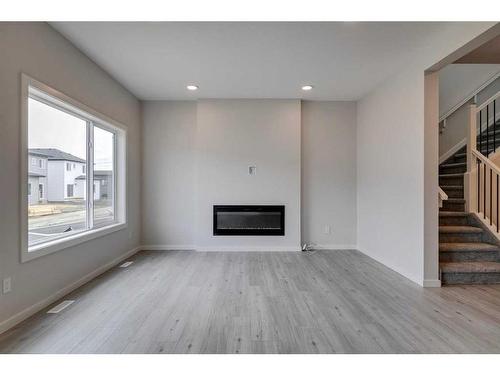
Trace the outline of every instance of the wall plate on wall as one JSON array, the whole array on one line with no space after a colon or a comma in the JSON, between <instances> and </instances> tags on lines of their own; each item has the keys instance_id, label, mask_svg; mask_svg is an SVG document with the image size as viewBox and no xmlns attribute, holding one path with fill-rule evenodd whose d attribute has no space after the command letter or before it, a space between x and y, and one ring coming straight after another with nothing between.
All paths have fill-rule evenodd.
<instances>
[{"instance_id":1,"label":"wall plate on wall","mask_svg":"<svg viewBox=\"0 0 500 375\"><path fill-rule=\"evenodd\" d=\"M256 175L256 166L249 166L248 169L248 174L251 175Z\"/></svg>"}]
</instances>

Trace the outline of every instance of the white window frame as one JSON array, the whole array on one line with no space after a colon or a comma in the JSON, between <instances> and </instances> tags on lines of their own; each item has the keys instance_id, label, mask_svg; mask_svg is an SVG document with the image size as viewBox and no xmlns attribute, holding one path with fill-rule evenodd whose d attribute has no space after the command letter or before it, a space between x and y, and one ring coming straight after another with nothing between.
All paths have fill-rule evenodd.
<instances>
[{"instance_id":1,"label":"white window frame","mask_svg":"<svg viewBox=\"0 0 500 375\"><path fill-rule=\"evenodd\" d=\"M126 150L127 144L127 127L120 123L92 109L57 90L22 73L21 78L21 106L20 147L20 180L21 192L20 196L21 262L26 262L109 234L127 228L128 219L127 214L127 154ZM36 99L56 108L69 113L88 122L87 129L87 140L92 139L88 133L92 131L95 126L115 133L114 166L114 204L115 222L107 226L98 228L92 228L94 196L87 191L87 219L90 229L45 243L29 246L28 239L28 170L29 159L28 150L28 101L31 96L36 96ZM87 157L86 172L87 178L87 189L92 191L93 181L92 173L94 168L89 168L93 160L93 146L90 141L87 150Z\"/></svg>"}]
</instances>

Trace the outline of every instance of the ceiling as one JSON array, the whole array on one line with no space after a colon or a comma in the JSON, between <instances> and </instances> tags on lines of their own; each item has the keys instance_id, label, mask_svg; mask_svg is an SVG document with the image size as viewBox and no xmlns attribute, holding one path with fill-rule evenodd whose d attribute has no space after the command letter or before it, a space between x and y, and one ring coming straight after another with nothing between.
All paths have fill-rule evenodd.
<instances>
[{"instance_id":1,"label":"ceiling","mask_svg":"<svg viewBox=\"0 0 500 375\"><path fill-rule=\"evenodd\" d=\"M396 70L408 63L446 23L342 22L312 23L304 22L257 22L239 23L209 22L58 22L50 24L137 97L144 100L174 100L204 98L299 98L315 100L355 100L364 96ZM192 92L185 89L188 84L198 85L200 90ZM300 89L305 84L314 85L313 91L305 92Z\"/></svg>"},{"instance_id":2,"label":"ceiling","mask_svg":"<svg viewBox=\"0 0 500 375\"><path fill-rule=\"evenodd\" d=\"M476 49L472 51L455 62L461 64L500 64L500 36L498 36L485 43Z\"/></svg>"}]
</instances>

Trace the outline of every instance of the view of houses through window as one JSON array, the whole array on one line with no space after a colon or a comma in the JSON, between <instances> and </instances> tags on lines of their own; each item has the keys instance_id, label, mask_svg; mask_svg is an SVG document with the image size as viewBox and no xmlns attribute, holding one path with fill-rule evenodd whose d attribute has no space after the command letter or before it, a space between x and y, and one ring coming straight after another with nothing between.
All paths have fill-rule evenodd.
<instances>
[{"instance_id":1,"label":"view of houses through window","mask_svg":"<svg viewBox=\"0 0 500 375\"><path fill-rule=\"evenodd\" d=\"M115 134L96 126L91 122L46 103L30 97L28 107L28 245L31 246L47 242L97 227L102 227L114 223L114 160ZM93 165L89 166L87 160L90 144L88 134L93 134ZM87 191L92 191L92 206L87 199ZM90 179L86 171L94 172ZM89 183L93 184L92 189L88 189Z\"/></svg>"}]
</instances>

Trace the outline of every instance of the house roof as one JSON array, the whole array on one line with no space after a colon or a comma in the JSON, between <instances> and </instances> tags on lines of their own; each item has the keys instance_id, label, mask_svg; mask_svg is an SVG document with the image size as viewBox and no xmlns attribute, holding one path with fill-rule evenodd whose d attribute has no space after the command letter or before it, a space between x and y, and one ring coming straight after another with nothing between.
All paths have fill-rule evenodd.
<instances>
[{"instance_id":1,"label":"house roof","mask_svg":"<svg viewBox=\"0 0 500 375\"><path fill-rule=\"evenodd\" d=\"M110 170L95 170L94 173L94 179L103 179L107 176L111 176L112 175L112 171ZM82 180L86 179L86 175L84 174L77 177L75 178L78 180Z\"/></svg>"},{"instance_id":2,"label":"house roof","mask_svg":"<svg viewBox=\"0 0 500 375\"><path fill-rule=\"evenodd\" d=\"M34 172L30 172L28 173L29 177L46 177L46 175L44 174Z\"/></svg>"},{"instance_id":3,"label":"house roof","mask_svg":"<svg viewBox=\"0 0 500 375\"><path fill-rule=\"evenodd\" d=\"M48 158L48 160L61 160L85 163L85 160L82 159L69 153L64 152L58 149L52 148L30 148L29 153L34 155L43 156Z\"/></svg>"}]
</instances>

